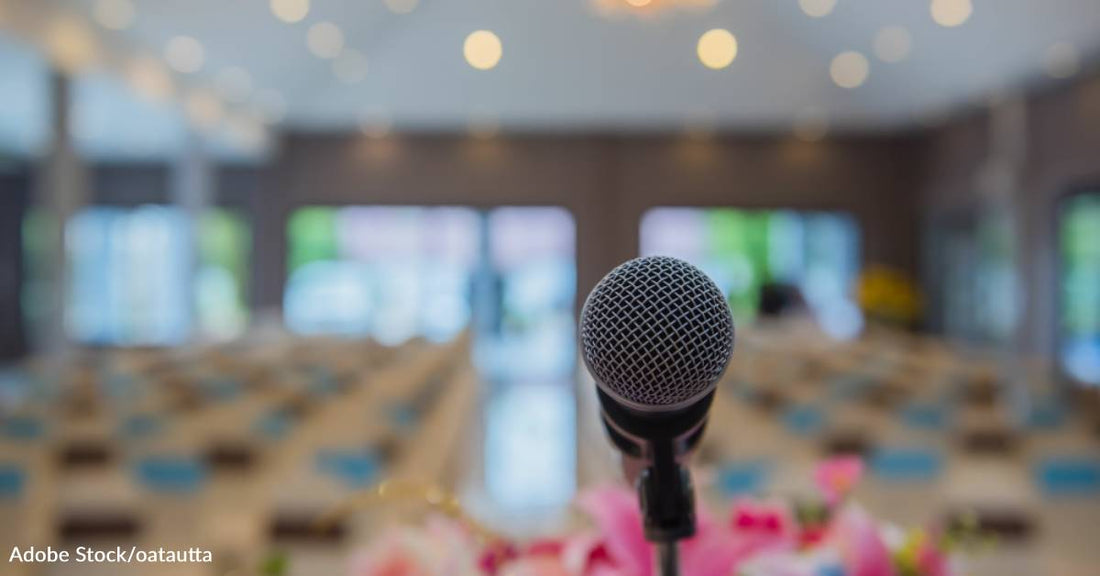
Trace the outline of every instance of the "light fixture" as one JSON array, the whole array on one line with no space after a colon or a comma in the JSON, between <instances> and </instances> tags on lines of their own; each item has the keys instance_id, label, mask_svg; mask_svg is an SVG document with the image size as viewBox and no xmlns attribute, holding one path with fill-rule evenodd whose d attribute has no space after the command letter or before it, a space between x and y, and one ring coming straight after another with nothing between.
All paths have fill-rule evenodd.
<instances>
[{"instance_id":1,"label":"light fixture","mask_svg":"<svg viewBox=\"0 0 1100 576\"><path fill-rule=\"evenodd\" d=\"M310 8L310 4L309 0L270 0L270 8L272 13L280 20L287 23L295 23L301 21L308 15Z\"/></svg>"},{"instance_id":2,"label":"light fixture","mask_svg":"<svg viewBox=\"0 0 1100 576\"><path fill-rule=\"evenodd\" d=\"M814 18L821 18L831 13L835 7L837 0L799 0L799 5L802 11L807 15Z\"/></svg>"},{"instance_id":3,"label":"light fixture","mask_svg":"<svg viewBox=\"0 0 1100 576\"><path fill-rule=\"evenodd\" d=\"M896 63L905 59L911 51L912 40L909 32L906 28L899 26L889 26L881 29L876 34L873 47L875 54L881 61L889 63Z\"/></svg>"},{"instance_id":4,"label":"light fixture","mask_svg":"<svg viewBox=\"0 0 1100 576\"><path fill-rule=\"evenodd\" d=\"M72 73L88 68L97 60L98 46L95 35L88 28L80 18L70 14L61 14L48 23L44 36L48 55L57 66L64 71Z\"/></svg>"},{"instance_id":5,"label":"light fixture","mask_svg":"<svg viewBox=\"0 0 1100 576\"><path fill-rule=\"evenodd\" d=\"M216 127L224 115L224 109L222 104L215 95L205 89L197 89L188 94L184 102L184 109L187 116L198 128L205 130L210 130Z\"/></svg>"},{"instance_id":6,"label":"light fixture","mask_svg":"<svg viewBox=\"0 0 1100 576\"><path fill-rule=\"evenodd\" d=\"M934 21L938 24L945 27L955 27L960 25L967 21L971 15L973 10L971 0L932 0L930 6L931 15Z\"/></svg>"},{"instance_id":7,"label":"light fixture","mask_svg":"<svg viewBox=\"0 0 1100 576\"><path fill-rule=\"evenodd\" d=\"M330 22L319 22L310 27L307 34L307 45L311 53L318 58L329 59L335 58L340 55L344 45L344 37L342 31L334 24Z\"/></svg>"},{"instance_id":8,"label":"light fixture","mask_svg":"<svg viewBox=\"0 0 1100 576\"><path fill-rule=\"evenodd\" d=\"M181 73L196 73L203 67L205 56L203 47L197 40L189 36L176 36L169 41L165 50L165 58L169 66L174 70Z\"/></svg>"},{"instance_id":9,"label":"light fixture","mask_svg":"<svg viewBox=\"0 0 1100 576\"><path fill-rule=\"evenodd\" d=\"M720 69L728 67L737 56L738 46L736 39L728 30L717 28L708 31L701 35L697 43L697 55L703 65L711 69Z\"/></svg>"},{"instance_id":10,"label":"light fixture","mask_svg":"<svg viewBox=\"0 0 1100 576\"><path fill-rule=\"evenodd\" d=\"M173 92L173 82L171 76L160 61L153 57L143 56L134 59L128 65L126 71L127 82L138 96L147 100L157 102L167 100Z\"/></svg>"},{"instance_id":11,"label":"light fixture","mask_svg":"<svg viewBox=\"0 0 1100 576\"><path fill-rule=\"evenodd\" d=\"M347 84L355 84L363 81L367 77L368 64L366 56L357 50L348 48L343 50L340 56L333 61L333 73L340 82Z\"/></svg>"},{"instance_id":12,"label":"light fixture","mask_svg":"<svg viewBox=\"0 0 1100 576\"><path fill-rule=\"evenodd\" d=\"M838 86L850 89L856 88L864 83L869 73L869 63L865 56L855 51L845 51L833 58L830 67L830 76Z\"/></svg>"},{"instance_id":13,"label":"light fixture","mask_svg":"<svg viewBox=\"0 0 1100 576\"><path fill-rule=\"evenodd\" d=\"M93 10L93 17L102 27L112 30L123 30L132 26L136 18L136 10L131 0L97 0Z\"/></svg>"},{"instance_id":14,"label":"light fixture","mask_svg":"<svg viewBox=\"0 0 1100 576\"><path fill-rule=\"evenodd\" d=\"M480 70L488 70L496 67L502 56L502 44L498 36L489 30L477 30L466 37L463 48L464 57L471 67Z\"/></svg>"}]
</instances>

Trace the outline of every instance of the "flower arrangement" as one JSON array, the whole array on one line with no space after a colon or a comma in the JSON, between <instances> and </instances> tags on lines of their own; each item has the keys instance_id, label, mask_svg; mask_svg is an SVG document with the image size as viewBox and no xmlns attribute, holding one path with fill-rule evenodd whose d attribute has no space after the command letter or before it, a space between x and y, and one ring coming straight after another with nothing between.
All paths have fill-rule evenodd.
<instances>
[{"instance_id":1,"label":"flower arrangement","mask_svg":"<svg viewBox=\"0 0 1100 576\"><path fill-rule=\"evenodd\" d=\"M951 551L968 540L962 532L931 528L905 531L881 524L847 497L862 475L863 465L858 458L831 459L818 466L814 478L820 498L808 503L743 499L735 502L726 517L715 517L700 509L697 534L681 544L681 573L688 576L948 576L957 573L951 561ZM622 486L589 489L580 495L577 505L592 521L593 528L587 532L525 543L489 536L472 528L458 516L433 515L423 526L397 528L370 544L352 561L350 576L654 576L653 550L643 536L642 521L635 494Z\"/></svg>"}]
</instances>

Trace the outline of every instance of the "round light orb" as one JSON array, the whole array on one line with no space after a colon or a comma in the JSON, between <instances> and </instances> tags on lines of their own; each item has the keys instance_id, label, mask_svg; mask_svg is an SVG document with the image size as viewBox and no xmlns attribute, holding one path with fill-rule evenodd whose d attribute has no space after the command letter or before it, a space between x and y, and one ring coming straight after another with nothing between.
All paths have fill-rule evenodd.
<instances>
[{"instance_id":1,"label":"round light orb","mask_svg":"<svg viewBox=\"0 0 1100 576\"><path fill-rule=\"evenodd\" d=\"M471 67L480 70L488 70L496 67L502 56L502 44L498 36L489 30L478 30L468 35L464 41L463 52L466 60Z\"/></svg>"},{"instance_id":2,"label":"round light orb","mask_svg":"<svg viewBox=\"0 0 1100 576\"><path fill-rule=\"evenodd\" d=\"M930 6L930 12L933 19L937 24L946 27L954 27L959 26L966 22L972 14L973 8L971 0L932 0Z\"/></svg>"},{"instance_id":3,"label":"round light orb","mask_svg":"<svg viewBox=\"0 0 1100 576\"><path fill-rule=\"evenodd\" d=\"M270 0L270 8L272 13L280 20L287 23L295 23L301 21L308 15L310 8L310 4L309 0Z\"/></svg>"},{"instance_id":4,"label":"round light orb","mask_svg":"<svg viewBox=\"0 0 1100 576\"><path fill-rule=\"evenodd\" d=\"M875 54L881 61L889 63L897 63L908 57L912 47L912 40L911 35L907 29L900 26L889 26L881 29L876 33L873 46Z\"/></svg>"},{"instance_id":5,"label":"round light orb","mask_svg":"<svg viewBox=\"0 0 1100 576\"><path fill-rule=\"evenodd\" d=\"M95 36L80 18L70 14L63 14L48 22L45 32L45 40L49 57L62 70L71 73L86 69L96 61L98 52L98 44Z\"/></svg>"},{"instance_id":6,"label":"round light orb","mask_svg":"<svg viewBox=\"0 0 1100 576\"><path fill-rule=\"evenodd\" d=\"M832 61L830 67L830 76L837 85L844 88L853 89L863 84L869 75L869 62L863 54L855 51L846 51L837 55Z\"/></svg>"},{"instance_id":7,"label":"round light orb","mask_svg":"<svg viewBox=\"0 0 1100 576\"><path fill-rule=\"evenodd\" d=\"M1077 74L1080 69L1080 55L1077 49L1073 45L1064 42L1060 42L1049 47L1046 51L1044 57L1044 68L1046 72L1051 78L1062 79L1071 77Z\"/></svg>"},{"instance_id":8,"label":"round light orb","mask_svg":"<svg viewBox=\"0 0 1100 576\"><path fill-rule=\"evenodd\" d=\"M102 27L112 30L124 30L132 26L136 18L136 10L131 0L97 0L93 10L93 17Z\"/></svg>"},{"instance_id":9,"label":"round light orb","mask_svg":"<svg viewBox=\"0 0 1100 576\"><path fill-rule=\"evenodd\" d=\"M362 82L367 77L368 64L366 56L360 52L356 50L348 48L343 50L339 57L333 61L333 73L338 80L345 84L356 84Z\"/></svg>"},{"instance_id":10,"label":"round light orb","mask_svg":"<svg viewBox=\"0 0 1100 576\"><path fill-rule=\"evenodd\" d=\"M184 109L188 119L201 129L208 130L215 128L223 118L224 108L220 100L209 91L200 89L190 92L184 100Z\"/></svg>"},{"instance_id":11,"label":"round light orb","mask_svg":"<svg viewBox=\"0 0 1100 576\"><path fill-rule=\"evenodd\" d=\"M329 59L336 58L342 52L345 40L342 31L334 24L330 22L319 22L311 26L307 33L307 46L311 53L318 58Z\"/></svg>"},{"instance_id":12,"label":"round light orb","mask_svg":"<svg viewBox=\"0 0 1100 576\"><path fill-rule=\"evenodd\" d=\"M701 63L709 69L722 69L728 67L736 58L738 51L738 44L733 34L724 29L712 29L700 36L697 45L697 54Z\"/></svg>"},{"instance_id":13,"label":"round light orb","mask_svg":"<svg viewBox=\"0 0 1100 576\"><path fill-rule=\"evenodd\" d=\"M387 7L392 13L399 14L408 14L415 10L418 5L418 0L384 0Z\"/></svg>"},{"instance_id":14,"label":"round light orb","mask_svg":"<svg viewBox=\"0 0 1100 576\"><path fill-rule=\"evenodd\" d=\"M152 57L138 57L129 63L126 70L126 78L129 85L139 97L156 102L165 101L171 96L174 88L171 76L160 61Z\"/></svg>"},{"instance_id":15,"label":"round light orb","mask_svg":"<svg viewBox=\"0 0 1100 576\"><path fill-rule=\"evenodd\" d=\"M803 12L807 15L814 18L821 18L831 13L835 7L837 0L799 0L799 5Z\"/></svg>"},{"instance_id":16,"label":"round light orb","mask_svg":"<svg viewBox=\"0 0 1100 576\"><path fill-rule=\"evenodd\" d=\"M177 72L188 74L197 72L202 69L205 58L204 48L198 40L189 36L178 36L171 39L166 46L165 53L165 58L169 66Z\"/></svg>"}]
</instances>

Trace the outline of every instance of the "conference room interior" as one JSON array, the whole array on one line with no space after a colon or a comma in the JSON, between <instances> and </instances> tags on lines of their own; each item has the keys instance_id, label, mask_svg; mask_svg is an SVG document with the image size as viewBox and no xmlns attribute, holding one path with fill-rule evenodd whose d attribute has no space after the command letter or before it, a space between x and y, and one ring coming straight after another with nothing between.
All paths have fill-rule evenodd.
<instances>
[{"instance_id":1,"label":"conference room interior","mask_svg":"<svg viewBox=\"0 0 1100 576\"><path fill-rule=\"evenodd\" d=\"M622 481L617 454L602 429L594 384L578 350L578 319L587 294L614 267L638 256L673 255L702 269L725 294L737 328L734 351L692 466L702 503L716 508L750 495L799 498L811 492L814 466L836 456L859 455L866 471L853 497L876 516L905 527L931 521L973 524L992 541L966 557L967 574L1092 574L1100 562L1094 534L1100 521L1100 7L1094 0L598 0L452 3L424 0L0 0L0 549L96 542L210 548L215 561L179 567L4 564L4 574L256 574L274 549L285 553L289 574L345 573L346 558L375 534L429 514L423 502L375 502L318 529L317 520L390 480L410 481L452 496L465 514L495 531L530 539L571 530L581 522L572 502L590 487Z\"/></svg>"}]
</instances>

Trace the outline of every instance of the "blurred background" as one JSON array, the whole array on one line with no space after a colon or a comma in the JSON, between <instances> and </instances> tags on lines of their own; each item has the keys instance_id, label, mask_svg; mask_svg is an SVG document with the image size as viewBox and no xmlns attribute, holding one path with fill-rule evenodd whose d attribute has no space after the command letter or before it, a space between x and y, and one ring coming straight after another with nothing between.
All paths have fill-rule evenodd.
<instances>
[{"instance_id":1,"label":"blurred background","mask_svg":"<svg viewBox=\"0 0 1100 576\"><path fill-rule=\"evenodd\" d=\"M212 548L216 562L155 568L191 574L250 573L270 549L288 549L292 573L339 572L350 547L408 510L365 511L325 532L312 530L311 519L384 478L407 477L453 490L470 513L496 528L527 536L551 532L571 522L568 505L578 489L616 477L616 464L598 423L592 382L578 360L575 322L585 294L615 265L638 255L669 254L701 266L726 294L738 324L738 347L698 461L705 498L804 493L815 460L849 452L865 456L871 473L859 496L878 514L904 524L972 518L1005 544L970 566L975 574L1089 574L1100 560L1091 538L1100 522L1100 6L1095 0L610 0L441 2L422 0L0 0L0 515L0 543L65 546L101 542ZM127 566L4 566L28 574L139 573Z\"/></svg>"}]
</instances>

